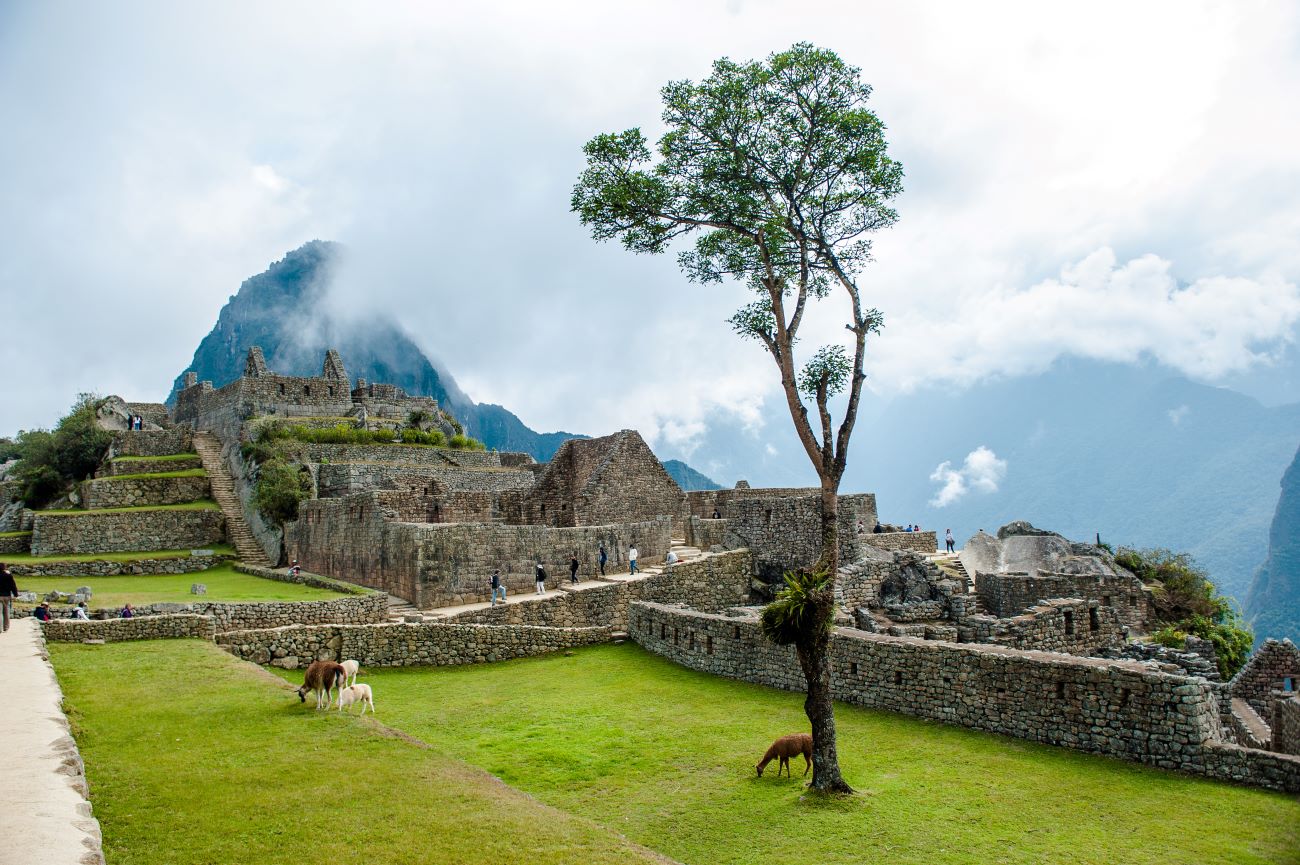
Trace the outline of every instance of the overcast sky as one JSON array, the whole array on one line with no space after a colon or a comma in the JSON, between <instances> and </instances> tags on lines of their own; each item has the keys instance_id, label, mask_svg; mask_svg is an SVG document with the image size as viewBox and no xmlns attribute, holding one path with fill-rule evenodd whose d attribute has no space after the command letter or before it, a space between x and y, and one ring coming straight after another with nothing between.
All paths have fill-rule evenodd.
<instances>
[{"instance_id":1,"label":"overcast sky","mask_svg":"<svg viewBox=\"0 0 1300 865\"><path fill-rule=\"evenodd\" d=\"M568 208L584 142L596 133L640 126L657 135L660 87L668 80L705 77L715 57L759 58L803 39L836 50L876 88L873 100L907 176L898 225L877 239L877 259L860 280L870 302L887 314L885 334L873 344L870 382L880 398L931 384L956 389L989 376L1033 374L1065 355L1159 364L1211 383L1289 374L1300 317L1300 9L1293 3L787 3L768 2L500 3L61 3L0 1L0 358L5 384L0 433L52 423L82 389L160 401L240 282L311 238L342 240L352 252L335 301L347 310L390 310L475 400L503 403L535 428L599 433L634 425L659 442L684 444L719 410L754 419L776 383L769 360L731 335L724 318L745 299L738 289L688 285L670 256L640 257L592 241Z\"/></svg>"}]
</instances>

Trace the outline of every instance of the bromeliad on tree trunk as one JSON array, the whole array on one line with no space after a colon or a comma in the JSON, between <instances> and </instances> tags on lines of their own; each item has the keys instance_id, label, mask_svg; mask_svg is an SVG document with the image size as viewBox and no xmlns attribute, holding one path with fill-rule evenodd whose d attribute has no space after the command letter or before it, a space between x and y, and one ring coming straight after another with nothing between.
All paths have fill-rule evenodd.
<instances>
[{"instance_id":1,"label":"bromeliad on tree trunk","mask_svg":"<svg viewBox=\"0 0 1300 865\"><path fill-rule=\"evenodd\" d=\"M870 259L870 233L893 224L898 216L888 203L902 191L902 167L887 155L883 124L866 105L872 89L834 53L803 42L761 61L738 63L725 58L714 62L713 75L701 82L673 81L662 89L666 130L653 155L639 128L597 136L585 145L587 167L573 190L572 207L597 240L618 238L630 251L664 253L679 237L694 236L694 247L679 253L679 263L690 280L703 284L737 281L754 294L729 320L737 334L759 341L776 365L794 428L821 482L822 547L814 571L834 575L839 565L837 501L863 385L866 338L882 326L881 312L864 306L855 277ZM840 776L834 762L834 722L830 709L828 636L796 645L809 682L809 710L821 778ZM809 300L820 301L839 297L844 315L844 340L812 350L798 366L794 352ZM831 399L847 393L839 427L833 423ZM813 705L825 707L825 721L814 717Z\"/></svg>"}]
</instances>

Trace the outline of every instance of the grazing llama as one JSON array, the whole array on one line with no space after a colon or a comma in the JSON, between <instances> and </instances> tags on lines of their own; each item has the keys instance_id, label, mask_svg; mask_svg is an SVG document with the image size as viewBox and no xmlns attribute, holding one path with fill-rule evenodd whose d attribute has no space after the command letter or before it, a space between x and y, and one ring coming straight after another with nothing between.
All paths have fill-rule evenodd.
<instances>
[{"instance_id":1,"label":"grazing llama","mask_svg":"<svg viewBox=\"0 0 1300 865\"><path fill-rule=\"evenodd\" d=\"M349 659L341 661L341 665L344 669L347 678L346 685L355 685L357 676L359 672L360 666L358 661Z\"/></svg>"},{"instance_id":2,"label":"grazing llama","mask_svg":"<svg viewBox=\"0 0 1300 865\"><path fill-rule=\"evenodd\" d=\"M337 688L341 690L345 678L344 667L337 662L317 660L311 663L306 669L304 684L297 690L301 701L305 703L305 694L309 691L315 692L317 701L317 709L328 708L331 701L333 691Z\"/></svg>"},{"instance_id":3,"label":"grazing llama","mask_svg":"<svg viewBox=\"0 0 1300 865\"><path fill-rule=\"evenodd\" d=\"M339 708L341 712L346 707L350 710L351 705L355 703L362 704L361 714L364 716L367 706L373 714L375 710L371 686L365 684L359 684L342 688L339 694Z\"/></svg>"},{"instance_id":4,"label":"grazing llama","mask_svg":"<svg viewBox=\"0 0 1300 865\"><path fill-rule=\"evenodd\" d=\"M778 778L783 767L786 771L787 777L790 777L789 761L791 757L802 754L805 760L805 777L811 765L813 744L811 735L806 733L800 733L783 736L775 740L765 753L762 759L756 766L757 776L762 777L765 766L774 759L779 759L778 772Z\"/></svg>"}]
</instances>

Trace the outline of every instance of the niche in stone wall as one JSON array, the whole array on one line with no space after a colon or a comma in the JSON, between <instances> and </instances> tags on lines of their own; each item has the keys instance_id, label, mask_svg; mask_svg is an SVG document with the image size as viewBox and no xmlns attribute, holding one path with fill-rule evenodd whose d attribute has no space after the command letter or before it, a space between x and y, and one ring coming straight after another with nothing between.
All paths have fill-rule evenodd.
<instances>
[{"instance_id":1,"label":"niche in stone wall","mask_svg":"<svg viewBox=\"0 0 1300 865\"><path fill-rule=\"evenodd\" d=\"M1064 620L1064 630L1066 636L1073 636L1075 632L1074 629L1074 625L1073 612L1068 610L1063 612Z\"/></svg>"},{"instance_id":2,"label":"niche in stone wall","mask_svg":"<svg viewBox=\"0 0 1300 865\"><path fill-rule=\"evenodd\" d=\"M1100 622L1099 611L1095 608L1089 608L1089 627L1091 632L1098 632L1100 629Z\"/></svg>"}]
</instances>

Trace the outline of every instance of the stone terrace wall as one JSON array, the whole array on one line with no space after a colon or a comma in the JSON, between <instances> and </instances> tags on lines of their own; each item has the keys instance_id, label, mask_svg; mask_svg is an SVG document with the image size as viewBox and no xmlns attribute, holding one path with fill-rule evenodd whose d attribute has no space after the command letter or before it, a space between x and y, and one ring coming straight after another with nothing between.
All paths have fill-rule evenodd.
<instances>
[{"instance_id":1,"label":"stone terrace wall","mask_svg":"<svg viewBox=\"0 0 1300 865\"><path fill-rule=\"evenodd\" d=\"M55 619L42 624L46 640L53 642L79 642L91 639L103 640L109 642L174 638L195 638L211 640L215 633L215 620L206 616L191 614L176 614L134 618L87 621L64 619Z\"/></svg>"},{"instance_id":2,"label":"stone terrace wall","mask_svg":"<svg viewBox=\"0 0 1300 865\"><path fill-rule=\"evenodd\" d=\"M749 602L749 583L752 566L749 550L705 556L643 580L619 583L527 599L520 602L460 613L445 620L449 622L487 624L509 624L566 627L610 626L618 630L627 630L629 602L646 600L666 604L684 604L699 610L717 612Z\"/></svg>"},{"instance_id":3,"label":"stone terrace wall","mask_svg":"<svg viewBox=\"0 0 1300 865\"><path fill-rule=\"evenodd\" d=\"M362 626L306 626L226 632L217 635L216 642L232 654L247 660L294 669L317 659L355 659L364 667L442 666L480 663L542 654L610 640L611 628L554 628L519 626L435 624L397 624Z\"/></svg>"},{"instance_id":4,"label":"stone terrace wall","mask_svg":"<svg viewBox=\"0 0 1300 865\"><path fill-rule=\"evenodd\" d=\"M1098 601L1081 599L1051 599L1028 609L1020 615L1007 619L998 619L987 616L969 616L960 621L957 632L962 642L993 643L1014 648L1074 654L1091 654L1100 649L1119 647L1124 643L1124 627L1112 607L1102 606Z\"/></svg>"},{"instance_id":5,"label":"stone terrace wall","mask_svg":"<svg viewBox=\"0 0 1300 865\"><path fill-rule=\"evenodd\" d=\"M628 544L635 542L643 562L665 556L670 544L670 521L666 519L638 523L556 529L547 527L467 523L429 524L427 511L420 522L403 522L425 507L409 494L371 492L340 499L313 500L302 504L299 520L285 527L285 547L289 557L298 559L305 569L383 590L425 608L488 600L491 569L500 568L509 590L533 589L534 564L540 557L553 579L567 572L567 558L576 549L582 564L580 574L587 577L598 571L597 550L603 540L614 571L625 565Z\"/></svg>"},{"instance_id":6,"label":"stone terrace wall","mask_svg":"<svg viewBox=\"0 0 1300 865\"><path fill-rule=\"evenodd\" d=\"M752 550L756 574L769 583L780 583L784 571L811 564L819 557L821 544L821 501L819 491L794 497L780 491L775 495L762 495L763 490L719 491L747 494L732 498L723 514L727 522L725 547L734 549L744 547ZM840 495L838 509L841 561L850 562L861 559L862 535L855 534L856 523L860 520L866 525L875 525L875 502L873 494Z\"/></svg>"},{"instance_id":7,"label":"stone terrace wall","mask_svg":"<svg viewBox=\"0 0 1300 865\"><path fill-rule=\"evenodd\" d=\"M832 683L837 700L1116 757L1293 792L1300 792L1300 759L1223 744L1215 686L1201 680L1154 673L1136 663L1090 659L1042 652L1024 652L997 646L974 646L837 629L832 639ZM792 648L773 646L762 637L755 618L731 618L646 603L632 604L630 635L643 647L693 669L793 691L803 691L806 686Z\"/></svg>"},{"instance_id":8,"label":"stone terrace wall","mask_svg":"<svg viewBox=\"0 0 1300 865\"><path fill-rule=\"evenodd\" d=\"M342 463L386 464L412 466L453 467L457 465L446 455L455 452L427 446L397 444L383 445L313 444L298 445L298 452L311 462L332 464Z\"/></svg>"},{"instance_id":9,"label":"stone terrace wall","mask_svg":"<svg viewBox=\"0 0 1300 865\"><path fill-rule=\"evenodd\" d=\"M1300 755L1300 697L1293 696L1274 701L1271 719L1272 743L1272 750L1283 754Z\"/></svg>"},{"instance_id":10,"label":"stone terrace wall","mask_svg":"<svg viewBox=\"0 0 1300 865\"><path fill-rule=\"evenodd\" d=\"M872 533L873 524L863 522L865 530L858 538L863 544L890 551L912 551L931 555L937 551L937 537L934 531L910 532L892 532Z\"/></svg>"},{"instance_id":11,"label":"stone terrace wall","mask_svg":"<svg viewBox=\"0 0 1300 865\"><path fill-rule=\"evenodd\" d=\"M527 489L534 483L534 475L530 470L474 469L459 468L448 465L411 465L351 463L320 464L317 471L318 497L340 497L372 489L422 488L428 492L459 491L498 492Z\"/></svg>"},{"instance_id":12,"label":"stone terrace wall","mask_svg":"<svg viewBox=\"0 0 1300 865\"><path fill-rule=\"evenodd\" d=\"M192 436L190 430L180 427L156 431L119 431L114 434L114 439L109 451L109 456L132 456L141 457L164 456L193 452Z\"/></svg>"},{"instance_id":13,"label":"stone terrace wall","mask_svg":"<svg viewBox=\"0 0 1300 865\"><path fill-rule=\"evenodd\" d=\"M220 509L198 510L142 510L118 512L104 511L90 511L74 514L35 513L31 552L36 555L90 554L108 552L143 551L200 548L224 541L224 517Z\"/></svg>"},{"instance_id":14,"label":"stone terrace wall","mask_svg":"<svg viewBox=\"0 0 1300 865\"><path fill-rule=\"evenodd\" d=\"M9 568L15 577L32 576L105 576L173 574L197 572L213 567L225 560L226 556L212 555L192 555L172 558L140 559L121 561L58 561L27 562L10 564Z\"/></svg>"},{"instance_id":15,"label":"stone terrace wall","mask_svg":"<svg viewBox=\"0 0 1300 865\"><path fill-rule=\"evenodd\" d=\"M108 477L122 475L189 470L203 467L201 458L196 455L187 458L162 461L126 457L113 459L104 463L96 473L96 477Z\"/></svg>"},{"instance_id":16,"label":"stone terrace wall","mask_svg":"<svg viewBox=\"0 0 1300 865\"><path fill-rule=\"evenodd\" d=\"M181 504L211 497L210 480L205 476L183 476L179 477L141 477L125 478L111 477L89 480L82 483L80 488L84 506L89 509L96 509Z\"/></svg>"},{"instance_id":17,"label":"stone terrace wall","mask_svg":"<svg viewBox=\"0 0 1300 865\"><path fill-rule=\"evenodd\" d=\"M26 532L2 537L0 537L0 554L19 553L26 553L29 551L32 537L30 532Z\"/></svg>"},{"instance_id":18,"label":"stone terrace wall","mask_svg":"<svg viewBox=\"0 0 1300 865\"><path fill-rule=\"evenodd\" d=\"M1053 598L1082 598L1098 600L1104 605L1113 607L1123 623L1129 627L1142 628L1150 618L1150 597L1139 579L1129 575L1073 574L1050 573L1033 576L1023 573L989 573L977 572L975 576L976 592L985 609L992 615L1003 617L1014 616L1046 599Z\"/></svg>"}]
</instances>

